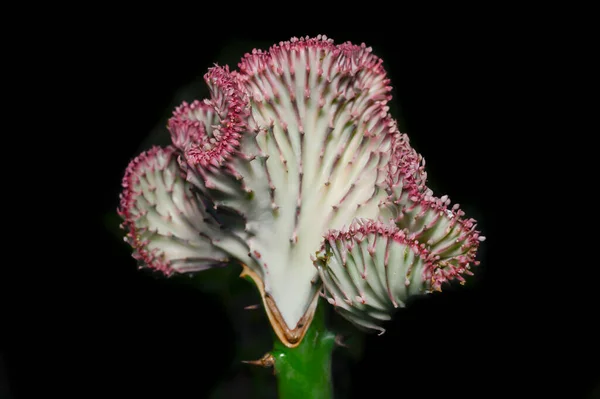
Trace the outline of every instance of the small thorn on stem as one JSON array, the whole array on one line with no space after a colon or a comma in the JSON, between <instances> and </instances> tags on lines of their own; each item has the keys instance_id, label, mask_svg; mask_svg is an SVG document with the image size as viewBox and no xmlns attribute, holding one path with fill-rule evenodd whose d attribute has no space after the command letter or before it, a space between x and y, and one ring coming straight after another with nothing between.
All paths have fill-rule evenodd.
<instances>
[{"instance_id":1,"label":"small thorn on stem","mask_svg":"<svg viewBox=\"0 0 600 399\"><path fill-rule=\"evenodd\" d=\"M263 357L257 360L249 361L242 361L242 363L251 364L251 365L255 365L267 368L273 367L274 363L274 358L271 353L266 353Z\"/></svg>"},{"instance_id":2,"label":"small thorn on stem","mask_svg":"<svg viewBox=\"0 0 600 399\"><path fill-rule=\"evenodd\" d=\"M244 310L254 310L259 309L260 305L258 304L252 304L254 305L249 305L245 307L244 306Z\"/></svg>"},{"instance_id":3,"label":"small thorn on stem","mask_svg":"<svg viewBox=\"0 0 600 399\"><path fill-rule=\"evenodd\" d=\"M336 345L341 347L348 348L348 345L344 342L344 338L342 335L338 334L337 334L334 341Z\"/></svg>"}]
</instances>

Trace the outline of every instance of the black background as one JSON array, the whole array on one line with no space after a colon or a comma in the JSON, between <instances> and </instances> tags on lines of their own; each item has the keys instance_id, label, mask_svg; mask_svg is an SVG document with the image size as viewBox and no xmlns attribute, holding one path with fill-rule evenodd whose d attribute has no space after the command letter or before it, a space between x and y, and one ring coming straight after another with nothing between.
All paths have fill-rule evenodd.
<instances>
[{"instance_id":1,"label":"black background","mask_svg":"<svg viewBox=\"0 0 600 399\"><path fill-rule=\"evenodd\" d=\"M519 396L565 388L574 399L592 391L595 375L588 366L559 362L561 369L577 367L574 379L548 365L558 350L529 326L540 312L526 300L533 284L520 278L520 270L531 266L515 253L523 239L515 236L511 222L503 213L514 197L508 188L523 176L514 174L512 149L522 137L515 137L515 103L519 93L513 90L522 52L515 50L510 28L465 20L440 24L438 20L409 25L403 20L383 31L315 29L265 31L220 29L197 24L159 23L138 18L133 26L128 18L108 18L92 28L80 26L66 33L70 43L54 55L68 55L54 89L70 86L63 107L70 116L56 119L77 131L68 139L79 147L76 152L67 147L68 163L81 165L77 173L69 175L73 211L68 217L72 240L67 250L69 267L60 271L61 287L49 291L58 304L40 303L33 315L18 314L19 319L33 319L33 329L14 330L4 355L5 380L13 398L38 397L34 392L76 397L204 398L219 390L221 397L273 397L274 389L270 371L242 366L240 360L261 357L269 345L258 337L254 348L247 348L249 334L265 334L266 322L257 310L254 316L237 316L243 306L254 304L253 290L229 278L228 285L247 292L228 309L208 284L196 289L190 284L137 270L128 248L115 233L114 211L118 205L121 178L129 160L152 143L166 143L165 124L172 108L184 99L203 98L202 76L215 61L235 68L237 60L253 47L263 48L292 36L326 34L338 42L366 43L383 59L394 89L391 111L415 148L426 158L430 184L439 195L446 194L479 222L479 228L487 238L480 250L481 265L469 285L419 299L395 316L385 335L353 338L359 352L336 350L334 360L334 383L339 397L398 397L402 398ZM264 395L251 381L265 381ZM559 326L565 319L555 313L551 321ZM538 374L543 367L555 370L552 374ZM72 40L80 32L86 32L80 43Z\"/></svg>"}]
</instances>

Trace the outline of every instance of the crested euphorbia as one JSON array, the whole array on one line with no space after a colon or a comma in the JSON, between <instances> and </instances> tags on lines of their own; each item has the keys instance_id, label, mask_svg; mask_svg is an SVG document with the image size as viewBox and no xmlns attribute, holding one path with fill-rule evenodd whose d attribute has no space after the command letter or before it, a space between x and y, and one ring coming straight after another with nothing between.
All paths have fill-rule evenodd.
<instances>
[{"instance_id":1,"label":"crested euphorbia","mask_svg":"<svg viewBox=\"0 0 600 399\"><path fill-rule=\"evenodd\" d=\"M299 344L312 319L320 292L344 316L359 326L379 329L396 307L403 306L409 296L439 289L443 282L469 274L481 238L473 220L466 220L457 206L450 207L447 197L436 198L427 186L423 158L411 147L407 135L400 133L387 108L391 89L380 59L365 45L335 44L322 36L279 43L266 52L256 50L244 56L236 71L216 66L205 75L211 98L178 106L168 124L173 144L165 148L155 147L132 160L125 174L120 210L135 256L143 265L169 273L198 271L237 260L258 286L270 320L280 340L290 348Z\"/></svg>"}]
</instances>

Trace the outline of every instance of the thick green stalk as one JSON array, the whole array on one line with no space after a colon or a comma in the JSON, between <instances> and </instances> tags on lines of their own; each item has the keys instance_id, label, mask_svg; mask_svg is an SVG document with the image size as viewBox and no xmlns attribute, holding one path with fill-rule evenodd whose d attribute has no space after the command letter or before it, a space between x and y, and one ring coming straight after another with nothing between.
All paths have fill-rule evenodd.
<instances>
[{"instance_id":1,"label":"thick green stalk","mask_svg":"<svg viewBox=\"0 0 600 399\"><path fill-rule=\"evenodd\" d=\"M325 325L323 304L322 300L318 305L312 322L301 343L295 348L289 348L276 339L272 353L274 360L275 373L278 380L279 399L332 399L333 393L331 371L331 357L335 342L335 335L326 329Z\"/></svg>"}]
</instances>

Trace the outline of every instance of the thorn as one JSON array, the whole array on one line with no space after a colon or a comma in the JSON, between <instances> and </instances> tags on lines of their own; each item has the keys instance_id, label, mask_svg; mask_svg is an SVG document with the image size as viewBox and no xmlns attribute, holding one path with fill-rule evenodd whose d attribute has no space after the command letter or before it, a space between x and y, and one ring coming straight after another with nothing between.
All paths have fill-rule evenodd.
<instances>
[{"instance_id":1,"label":"thorn","mask_svg":"<svg viewBox=\"0 0 600 399\"><path fill-rule=\"evenodd\" d=\"M341 347L348 348L348 345L344 342L344 338L341 334L337 334L334 341L336 345Z\"/></svg>"},{"instance_id":2,"label":"thorn","mask_svg":"<svg viewBox=\"0 0 600 399\"><path fill-rule=\"evenodd\" d=\"M255 304L253 305L249 305L245 307L244 306L244 310L254 310L259 309L260 305L261 304Z\"/></svg>"},{"instance_id":3,"label":"thorn","mask_svg":"<svg viewBox=\"0 0 600 399\"><path fill-rule=\"evenodd\" d=\"M242 361L242 363L265 367L265 368L269 368L273 366L274 364L274 358L271 353L266 353L263 357L257 360L249 361Z\"/></svg>"}]
</instances>

